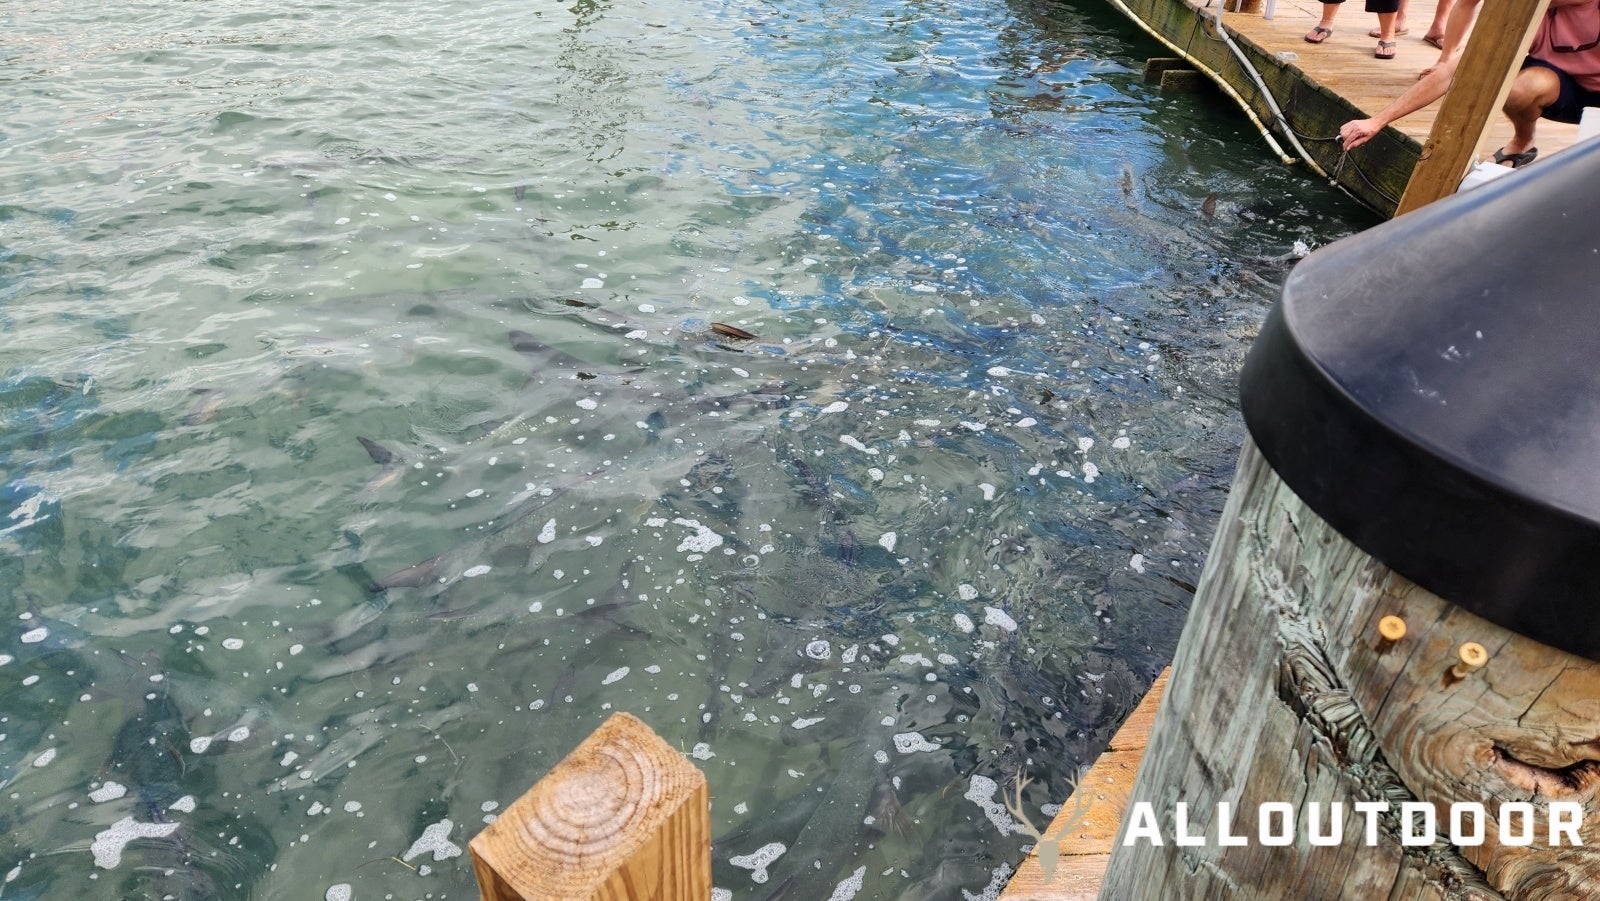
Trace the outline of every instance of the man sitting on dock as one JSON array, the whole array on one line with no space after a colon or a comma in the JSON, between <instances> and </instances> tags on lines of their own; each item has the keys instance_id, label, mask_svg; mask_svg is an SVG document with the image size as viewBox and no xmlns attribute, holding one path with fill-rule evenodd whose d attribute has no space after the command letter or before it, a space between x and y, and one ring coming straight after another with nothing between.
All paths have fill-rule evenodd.
<instances>
[{"instance_id":1,"label":"man sitting on dock","mask_svg":"<svg viewBox=\"0 0 1600 901\"><path fill-rule=\"evenodd\" d=\"M1533 161L1538 153L1533 144L1536 121L1541 118L1577 124L1585 107L1600 107L1600 0L1551 0L1549 12L1537 31L1522 68L1514 80L1503 109L1513 124L1514 137L1493 155L1496 162L1516 169ZM1346 151L1359 147L1392 122L1435 101L1448 90L1461 54L1447 54L1447 58L1422 76L1420 80L1373 117L1345 122L1338 137Z\"/></svg>"}]
</instances>

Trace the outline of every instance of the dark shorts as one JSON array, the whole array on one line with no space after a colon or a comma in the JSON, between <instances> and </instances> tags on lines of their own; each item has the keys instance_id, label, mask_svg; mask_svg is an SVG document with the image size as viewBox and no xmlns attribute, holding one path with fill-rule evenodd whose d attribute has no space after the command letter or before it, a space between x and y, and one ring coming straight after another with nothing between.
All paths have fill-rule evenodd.
<instances>
[{"instance_id":1,"label":"dark shorts","mask_svg":"<svg viewBox=\"0 0 1600 901\"><path fill-rule=\"evenodd\" d=\"M1521 68L1540 67L1548 69L1556 73L1560 86L1558 98L1542 110L1541 117L1550 120L1574 124L1579 123L1584 107L1600 107L1600 92L1589 91L1579 86L1570 75L1548 62L1530 56L1525 58Z\"/></svg>"},{"instance_id":2,"label":"dark shorts","mask_svg":"<svg viewBox=\"0 0 1600 901\"><path fill-rule=\"evenodd\" d=\"M1365 5L1365 11L1371 13L1394 13L1398 12L1400 6L1401 0L1366 0ZM1324 0L1324 2L1335 3L1341 3L1345 0Z\"/></svg>"}]
</instances>

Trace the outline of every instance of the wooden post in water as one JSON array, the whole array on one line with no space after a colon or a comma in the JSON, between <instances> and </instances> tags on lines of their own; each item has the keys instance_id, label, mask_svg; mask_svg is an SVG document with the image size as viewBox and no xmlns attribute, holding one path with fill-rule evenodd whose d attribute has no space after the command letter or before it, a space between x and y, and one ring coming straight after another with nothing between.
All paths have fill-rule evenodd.
<instances>
[{"instance_id":1,"label":"wooden post in water","mask_svg":"<svg viewBox=\"0 0 1600 901\"><path fill-rule=\"evenodd\" d=\"M1498 115L1535 32L1549 4L1549 0L1486 0L1462 54L1451 88L1442 101L1439 112L1394 215L1398 216L1455 193L1474 160L1492 117Z\"/></svg>"},{"instance_id":2,"label":"wooden post in water","mask_svg":"<svg viewBox=\"0 0 1600 901\"><path fill-rule=\"evenodd\" d=\"M483 901L706 901L711 892L709 793L703 774L639 720L622 712L610 717L576 749L468 844Z\"/></svg>"},{"instance_id":3,"label":"wooden post in water","mask_svg":"<svg viewBox=\"0 0 1600 901\"><path fill-rule=\"evenodd\" d=\"M1600 479L1594 472L1600 449L1600 308L1592 301L1600 265L1592 234L1566 225L1600 202L1599 146L1574 148L1516 178L1491 183L1320 250L1297 266L1245 363L1240 395L1253 439L1245 447L1106 873L1101 901L1394 899L1398 901L1545 901L1600 897Z\"/></svg>"}]
</instances>

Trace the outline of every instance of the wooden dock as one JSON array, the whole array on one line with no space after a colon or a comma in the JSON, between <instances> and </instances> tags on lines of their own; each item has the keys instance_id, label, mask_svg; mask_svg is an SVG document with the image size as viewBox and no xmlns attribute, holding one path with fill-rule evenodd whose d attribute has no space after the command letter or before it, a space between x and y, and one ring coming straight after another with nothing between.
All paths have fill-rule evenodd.
<instances>
[{"instance_id":1,"label":"wooden dock","mask_svg":"<svg viewBox=\"0 0 1600 901\"><path fill-rule=\"evenodd\" d=\"M1001 901L1096 901L1112 848L1170 673L1170 667L1156 679L1149 692L1120 728L1083 779L1074 797L1083 796L1089 803L1088 811L1069 830L1063 829L1077 807L1070 797L1045 834L1046 840L1058 843L1058 864L1047 879L1039 858L1041 848L1036 846L1016 872L1001 895Z\"/></svg>"},{"instance_id":2,"label":"wooden dock","mask_svg":"<svg viewBox=\"0 0 1600 901\"><path fill-rule=\"evenodd\" d=\"M1385 216L1392 216L1438 113L1438 103L1403 118L1366 145L1345 155L1334 139L1341 123L1377 112L1413 83L1422 69L1435 63L1439 52L1422 41L1437 4L1431 0L1410 0L1407 16L1408 34L1400 37L1396 60L1377 60L1373 55L1377 40L1368 36L1377 19L1355 3L1346 3L1334 25L1334 34L1319 46L1302 38L1320 19L1322 4L1308 0L1278 0L1271 21L1258 12L1221 12L1223 25L1266 87L1312 161L1353 195ZM1154 35L1227 85L1258 120L1271 129L1286 151L1296 153L1275 122L1275 115L1255 80L1225 41L1215 35L1212 19L1223 0L1215 0L1210 7L1187 0L1112 0ZM1541 156L1547 156L1576 142L1577 126L1541 120L1537 130ZM1497 112L1478 156L1485 158L1511 134L1509 121Z\"/></svg>"}]
</instances>

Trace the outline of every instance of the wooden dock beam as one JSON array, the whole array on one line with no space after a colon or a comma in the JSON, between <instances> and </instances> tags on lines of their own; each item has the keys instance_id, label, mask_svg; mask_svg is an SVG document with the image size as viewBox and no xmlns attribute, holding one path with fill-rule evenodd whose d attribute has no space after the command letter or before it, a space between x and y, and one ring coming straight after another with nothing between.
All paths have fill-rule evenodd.
<instances>
[{"instance_id":1,"label":"wooden dock beam","mask_svg":"<svg viewBox=\"0 0 1600 901\"><path fill-rule=\"evenodd\" d=\"M579 746L468 844L483 901L706 901L711 892L709 793L704 775L641 721L624 712L611 716Z\"/></svg>"}]
</instances>

